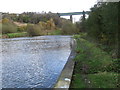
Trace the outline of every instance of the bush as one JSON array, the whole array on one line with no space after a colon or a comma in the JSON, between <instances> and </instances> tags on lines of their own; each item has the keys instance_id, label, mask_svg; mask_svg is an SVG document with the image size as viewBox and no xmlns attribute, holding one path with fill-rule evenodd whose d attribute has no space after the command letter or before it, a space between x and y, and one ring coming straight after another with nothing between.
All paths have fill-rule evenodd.
<instances>
[{"instance_id":1,"label":"bush","mask_svg":"<svg viewBox=\"0 0 120 90\"><path fill-rule=\"evenodd\" d=\"M69 21L65 21L62 27L62 34L69 34L67 35L71 34L69 35L73 34L77 34L79 31L76 26L77 25L73 24Z\"/></svg>"},{"instance_id":2,"label":"bush","mask_svg":"<svg viewBox=\"0 0 120 90\"><path fill-rule=\"evenodd\" d=\"M41 32L41 27L38 25L28 24L26 28L29 35L32 36L37 36L42 35Z\"/></svg>"},{"instance_id":3,"label":"bush","mask_svg":"<svg viewBox=\"0 0 120 90\"><path fill-rule=\"evenodd\" d=\"M46 23L41 21L37 24L41 27L41 30L46 30Z\"/></svg>"},{"instance_id":4,"label":"bush","mask_svg":"<svg viewBox=\"0 0 120 90\"><path fill-rule=\"evenodd\" d=\"M17 32L17 27L12 21L8 21L7 19L5 20L3 20L2 23L2 34L10 33L14 33Z\"/></svg>"},{"instance_id":5,"label":"bush","mask_svg":"<svg viewBox=\"0 0 120 90\"><path fill-rule=\"evenodd\" d=\"M22 32L26 31L26 26L19 26L18 28L18 32Z\"/></svg>"},{"instance_id":6,"label":"bush","mask_svg":"<svg viewBox=\"0 0 120 90\"><path fill-rule=\"evenodd\" d=\"M76 26L79 30L79 32L86 32L85 23L86 22L81 19L81 21L77 22L76 21Z\"/></svg>"},{"instance_id":7,"label":"bush","mask_svg":"<svg viewBox=\"0 0 120 90\"><path fill-rule=\"evenodd\" d=\"M10 22L10 20L6 18L5 18L3 19L2 20L3 25L4 24Z\"/></svg>"},{"instance_id":8,"label":"bush","mask_svg":"<svg viewBox=\"0 0 120 90\"><path fill-rule=\"evenodd\" d=\"M47 30L45 29L50 30L55 30L56 28L55 24L52 18L46 22L44 22L40 21L38 24L38 26L39 24L42 30Z\"/></svg>"},{"instance_id":9,"label":"bush","mask_svg":"<svg viewBox=\"0 0 120 90\"><path fill-rule=\"evenodd\" d=\"M106 71L113 72L111 71L118 73L120 72L120 64L119 66L120 59L113 59L112 64L109 65L109 69Z\"/></svg>"},{"instance_id":10,"label":"bush","mask_svg":"<svg viewBox=\"0 0 120 90\"><path fill-rule=\"evenodd\" d=\"M51 17L51 19L47 21L47 29L50 30L54 30L55 29L55 25L53 19Z\"/></svg>"}]
</instances>

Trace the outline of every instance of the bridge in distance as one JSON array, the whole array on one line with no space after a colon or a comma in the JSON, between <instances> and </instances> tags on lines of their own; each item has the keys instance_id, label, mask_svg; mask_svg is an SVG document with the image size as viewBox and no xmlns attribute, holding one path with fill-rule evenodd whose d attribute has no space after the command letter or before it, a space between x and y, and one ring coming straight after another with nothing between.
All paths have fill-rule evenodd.
<instances>
[{"instance_id":1,"label":"bridge in distance","mask_svg":"<svg viewBox=\"0 0 120 90\"><path fill-rule=\"evenodd\" d=\"M85 16L85 14L89 14L91 12L89 11L85 11L81 12L75 12L63 13L56 13L60 16L70 16L70 20L72 23L72 15L83 15L84 18Z\"/></svg>"}]
</instances>

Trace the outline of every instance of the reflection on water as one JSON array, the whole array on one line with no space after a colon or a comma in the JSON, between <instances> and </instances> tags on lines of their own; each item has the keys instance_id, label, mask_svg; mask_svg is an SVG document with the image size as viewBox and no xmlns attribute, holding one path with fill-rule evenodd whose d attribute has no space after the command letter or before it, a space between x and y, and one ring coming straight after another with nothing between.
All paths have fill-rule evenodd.
<instances>
[{"instance_id":1,"label":"reflection on water","mask_svg":"<svg viewBox=\"0 0 120 90\"><path fill-rule=\"evenodd\" d=\"M2 41L2 87L5 88L34 88L32 87L41 88L45 88L52 87L53 83L54 85L59 76L69 56L71 51L70 48L70 40L71 40L70 36L40 36L38 37L30 37L22 38L4 39Z\"/></svg>"}]
</instances>

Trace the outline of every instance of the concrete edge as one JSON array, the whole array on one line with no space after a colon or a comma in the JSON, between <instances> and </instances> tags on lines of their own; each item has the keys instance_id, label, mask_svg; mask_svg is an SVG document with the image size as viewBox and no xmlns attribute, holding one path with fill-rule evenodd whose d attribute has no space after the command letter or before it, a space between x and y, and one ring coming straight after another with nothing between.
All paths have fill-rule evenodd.
<instances>
[{"instance_id":1,"label":"concrete edge","mask_svg":"<svg viewBox=\"0 0 120 90\"><path fill-rule=\"evenodd\" d=\"M71 46L71 51L70 56L69 56L67 61L58 79L56 84L55 84L53 88L69 88L70 86L71 81L73 73L75 61L74 63L73 59L74 59L76 54L75 54L76 40L72 38L71 37L70 48Z\"/></svg>"}]
</instances>

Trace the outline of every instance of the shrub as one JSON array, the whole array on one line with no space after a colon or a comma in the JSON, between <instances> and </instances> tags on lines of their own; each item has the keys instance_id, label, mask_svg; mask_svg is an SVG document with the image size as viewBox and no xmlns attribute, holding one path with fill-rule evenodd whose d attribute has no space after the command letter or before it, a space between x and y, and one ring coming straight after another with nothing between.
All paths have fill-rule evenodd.
<instances>
[{"instance_id":1,"label":"shrub","mask_svg":"<svg viewBox=\"0 0 120 90\"><path fill-rule=\"evenodd\" d=\"M14 33L17 32L17 26L13 24L9 23L5 24L2 24L2 34L10 33Z\"/></svg>"},{"instance_id":2,"label":"shrub","mask_svg":"<svg viewBox=\"0 0 120 90\"><path fill-rule=\"evenodd\" d=\"M3 19L2 20L3 25L4 24L10 22L10 20L6 18L5 18Z\"/></svg>"},{"instance_id":3,"label":"shrub","mask_svg":"<svg viewBox=\"0 0 120 90\"><path fill-rule=\"evenodd\" d=\"M38 24L38 26L39 24L42 30L47 30L45 29L49 30L53 30L56 29L55 23L54 22L52 18L46 22L44 22L40 21Z\"/></svg>"},{"instance_id":4,"label":"shrub","mask_svg":"<svg viewBox=\"0 0 120 90\"><path fill-rule=\"evenodd\" d=\"M9 33L13 33L17 32L17 27L13 22L8 19L6 19L6 18L2 20L2 33L4 34Z\"/></svg>"},{"instance_id":5,"label":"shrub","mask_svg":"<svg viewBox=\"0 0 120 90\"><path fill-rule=\"evenodd\" d=\"M53 30L56 28L55 25L55 24L52 18L48 21L48 25L51 27L48 29Z\"/></svg>"},{"instance_id":6,"label":"shrub","mask_svg":"<svg viewBox=\"0 0 120 90\"><path fill-rule=\"evenodd\" d=\"M26 31L26 26L19 26L18 28L18 32L22 32Z\"/></svg>"},{"instance_id":7,"label":"shrub","mask_svg":"<svg viewBox=\"0 0 120 90\"><path fill-rule=\"evenodd\" d=\"M113 72L111 71L118 73L120 72L120 64L119 66L120 59L113 59L112 63L110 64L108 70L106 71Z\"/></svg>"},{"instance_id":8,"label":"shrub","mask_svg":"<svg viewBox=\"0 0 120 90\"><path fill-rule=\"evenodd\" d=\"M29 35L32 36L37 36L41 35L41 27L38 25L28 24L26 28Z\"/></svg>"},{"instance_id":9,"label":"shrub","mask_svg":"<svg viewBox=\"0 0 120 90\"><path fill-rule=\"evenodd\" d=\"M41 30L45 30L47 25L45 22L40 21L38 24L41 28Z\"/></svg>"},{"instance_id":10,"label":"shrub","mask_svg":"<svg viewBox=\"0 0 120 90\"><path fill-rule=\"evenodd\" d=\"M65 21L62 27L62 34L68 34L66 35L73 34L77 34L79 31L76 26L77 25L73 24L69 21Z\"/></svg>"}]
</instances>

